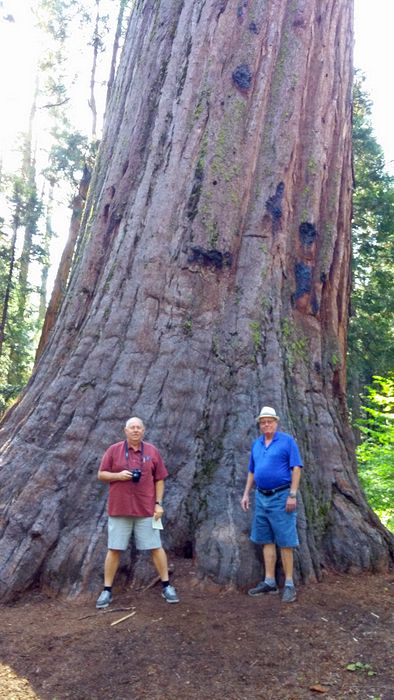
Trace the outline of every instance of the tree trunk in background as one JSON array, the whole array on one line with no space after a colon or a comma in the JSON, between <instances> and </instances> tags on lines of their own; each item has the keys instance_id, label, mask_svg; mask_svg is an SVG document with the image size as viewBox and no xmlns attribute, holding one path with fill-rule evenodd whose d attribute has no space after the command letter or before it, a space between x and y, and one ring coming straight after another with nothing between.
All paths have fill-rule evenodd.
<instances>
[{"instance_id":1,"label":"tree trunk in background","mask_svg":"<svg viewBox=\"0 0 394 700\"><path fill-rule=\"evenodd\" d=\"M45 230L43 235L42 246L41 272L40 275L39 298L39 303L37 325L38 329L42 329L46 314L47 306L47 289L50 266L50 242L54 234L52 228L51 219L53 204L53 198L54 182L50 180L48 192L46 196L45 213ZM41 200L44 201L44 190L41 196Z\"/></svg>"},{"instance_id":2,"label":"tree trunk in background","mask_svg":"<svg viewBox=\"0 0 394 700\"><path fill-rule=\"evenodd\" d=\"M120 41L123 35L123 24L125 11L132 0L120 0L119 4L116 27L112 49L112 53L109 77L107 83L106 106L107 106L111 95L115 79L119 48Z\"/></svg>"},{"instance_id":3,"label":"tree trunk in background","mask_svg":"<svg viewBox=\"0 0 394 700\"><path fill-rule=\"evenodd\" d=\"M96 4L96 12L95 25L92 39L93 55L90 79L90 97L88 101L89 106L92 113L92 129L91 134L93 139L95 139L97 134L97 110L95 94L96 82L97 61L99 49L101 44L101 40L99 32L100 10L100 0L95 0Z\"/></svg>"},{"instance_id":4,"label":"tree trunk in background","mask_svg":"<svg viewBox=\"0 0 394 700\"><path fill-rule=\"evenodd\" d=\"M351 168L352 3L317 0L228 2L186 0L172 3L136 2L107 116L105 133L82 224L83 239L59 318L25 394L3 423L1 580L4 600L37 581L53 590L74 593L100 586L106 543L106 488L95 481L100 457L110 443L121 439L124 422L130 415L141 415L148 427L147 438L160 448L170 471L165 498L166 520L163 543L178 552L193 545L199 574L243 586L257 579L261 568L249 539L250 515L242 513L239 503L245 482L250 444L257 434L255 418L262 404L272 404L281 416L281 426L296 436L305 461L299 523L301 543L297 558L298 577L304 580L319 578L325 565L342 571L386 568L392 555L390 536L367 506L358 482L345 399L345 356L349 287Z\"/></svg>"},{"instance_id":5,"label":"tree trunk in background","mask_svg":"<svg viewBox=\"0 0 394 700\"><path fill-rule=\"evenodd\" d=\"M13 277L16 257L16 247L18 230L20 222L20 204L16 201L12 224L12 236L10 244L9 261L3 298L1 300L0 338L0 358L3 353L3 347L5 339L5 331L8 319L11 294L12 290Z\"/></svg>"},{"instance_id":6,"label":"tree trunk in background","mask_svg":"<svg viewBox=\"0 0 394 700\"><path fill-rule=\"evenodd\" d=\"M39 342L36 353L36 362L39 360L49 338L57 317L58 313L66 292L68 280L76 248L83 210L86 201L91 175L91 168L85 163L81 180L79 186L78 193L73 199L71 205L72 212L68 238L61 257L52 292L50 301L47 308Z\"/></svg>"},{"instance_id":7,"label":"tree trunk in background","mask_svg":"<svg viewBox=\"0 0 394 700\"><path fill-rule=\"evenodd\" d=\"M29 279L29 272L31 268L33 253L33 248L36 241L38 223L42 209L42 203L37 191L35 154L33 143L33 129L37 111L37 102L39 90L38 81L38 76L36 76L34 94L29 116L28 129L24 137L22 171L21 171L23 211L20 215L24 225L23 245L17 264L18 272L17 276L16 289L17 308L15 316L15 324L20 330L24 327L27 316L30 312L28 306L30 286ZM11 344L7 379L8 383L17 387L23 386L26 380L26 376L24 364L25 350L22 343Z\"/></svg>"}]
</instances>

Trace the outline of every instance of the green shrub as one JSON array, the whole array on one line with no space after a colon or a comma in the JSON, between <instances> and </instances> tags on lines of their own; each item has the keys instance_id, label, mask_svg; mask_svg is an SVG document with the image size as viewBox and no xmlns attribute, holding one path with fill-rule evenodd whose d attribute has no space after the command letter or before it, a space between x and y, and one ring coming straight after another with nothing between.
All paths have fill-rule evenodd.
<instances>
[{"instance_id":1,"label":"green shrub","mask_svg":"<svg viewBox=\"0 0 394 700\"><path fill-rule=\"evenodd\" d=\"M357 455L359 476L367 496L370 505L387 528L394 533L394 373L390 373L387 377L374 376L372 385L367 388L365 403L362 408L363 418L356 422L364 439L357 449Z\"/></svg>"}]
</instances>

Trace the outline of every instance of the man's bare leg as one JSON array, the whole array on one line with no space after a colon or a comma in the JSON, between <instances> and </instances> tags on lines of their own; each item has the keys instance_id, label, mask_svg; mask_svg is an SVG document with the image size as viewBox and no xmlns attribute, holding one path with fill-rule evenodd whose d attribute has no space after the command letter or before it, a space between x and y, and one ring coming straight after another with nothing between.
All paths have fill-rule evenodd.
<instances>
[{"instance_id":1,"label":"man's bare leg","mask_svg":"<svg viewBox=\"0 0 394 700\"><path fill-rule=\"evenodd\" d=\"M111 587L120 563L121 551L119 550L108 549L105 561L104 568L104 586Z\"/></svg>"},{"instance_id":2,"label":"man's bare leg","mask_svg":"<svg viewBox=\"0 0 394 700\"><path fill-rule=\"evenodd\" d=\"M281 558L285 576L286 582L291 583L293 580L293 548L287 547L281 549Z\"/></svg>"},{"instance_id":3,"label":"man's bare leg","mask_svg":"<svg viewBox=\"0 0 394 700\"><path fill-rule=\"evenodd\" d=\"M264 544L263 547L263 556L265 568L265 579L275 581L275 571L277 555L276 552L276 544Z\"/></svg>"},{"instance_id":4,"label":"man's bare leg","mask_svg":"<svg viewBox=\"0 0 394 700\"><path fill-rule=\"evenodd\" d=\"M282 602L289 603L296 601L296 592L293 581L293 548L286 547L281 549L281 558L284 571L285 575L285 585L282 598Z\"/></svg>"},{"instance_id":5,"label":"man's bare leg","mask_svg":"<svg viewBox=\"0 0 394 700\"><path fill-rule=\"evenodd\" d=\"M165 551L161 546L160 548L152 549L151 554L154 566L161 579L163 589L162 591L162 595L168 603L178 603L179 599L175 589L169 582L169 576L167 556Z\"/></svg>"},{"instance_id":6,"label":"man's bare leg","mask_svg":"<svg viewBox=\"0 0 394 700\"><path fill-rule=\"evenodd\" d=\"M151 552L152 560L156 570L162 581L168 581L169 575L168 571L168 567L167 556L165 551L161 546L160 548L152 549Z\"/></svg>"},{"instance_id":7,"label":"man's bare leg","mask_svg":"<svg viewBox=\"0 0 394 700\"><path fill-rule=\"evenodd\" d=\"M272 543L262 545L265 573L265 578L261 581L253 588L248 591L248 595L254 596L262 594L278 593L278 589L276 585L275 574L276 562L277 556L276 549L276 545Z\"/></svg>"}]
</instances>

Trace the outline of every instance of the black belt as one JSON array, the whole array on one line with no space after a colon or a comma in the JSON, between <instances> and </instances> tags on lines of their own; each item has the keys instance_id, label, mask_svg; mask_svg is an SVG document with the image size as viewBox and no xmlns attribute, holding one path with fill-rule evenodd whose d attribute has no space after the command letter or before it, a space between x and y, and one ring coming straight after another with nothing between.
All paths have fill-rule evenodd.
<instances>
[{"instance_id":1,"label":"black belt","mask_svg":"<svg viewBox=\"0 0 394 700\"><path fill-rule=\"evenodd\" d=\"M257 486L257 490L262 494L266 496L270 496L275 494L276 493L290 488L290 484L286 484L273 489L263 489Z\"/></svg>"}]
</instances>

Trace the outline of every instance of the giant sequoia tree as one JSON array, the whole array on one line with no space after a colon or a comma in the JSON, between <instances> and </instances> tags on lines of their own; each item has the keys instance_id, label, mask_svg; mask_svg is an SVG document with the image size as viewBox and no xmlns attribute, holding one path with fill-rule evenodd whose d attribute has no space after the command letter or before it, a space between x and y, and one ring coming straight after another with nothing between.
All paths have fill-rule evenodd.
<instances>
[{"instance_id":1,"label":"giant sequoia tree","mask_svg":"<svg viewBox=\"0 0 394 700\"><path fill-rule=\"evenodd\" d=\"M105 490L94 480L100 455L110 442L120 439L124 420L134 413L144 418L149 428L147 438L160 446L171 473L166 490L166 544L177 552L192 542L201 574L240 585L254 581L260 564L248 540L249 520L240 507L250 442L255 436L255 418L262 403L273 404L282 416L282 426L297 436L305 461L300 518L299 578L319 578L324 565L342 570L382 568L390 561L390 537L368 507L358 484L345 400L345 356L349 291L351 160L352 2L321 0L182 0L163 2L136 0L116 81L109 103L104 137L85 212L77 258L59 317L26 391L3 423L1 586L4 599L36 582L57 591L74 592L92 588L100 577L105 548Z\"/></svg>"}]
</instances>

